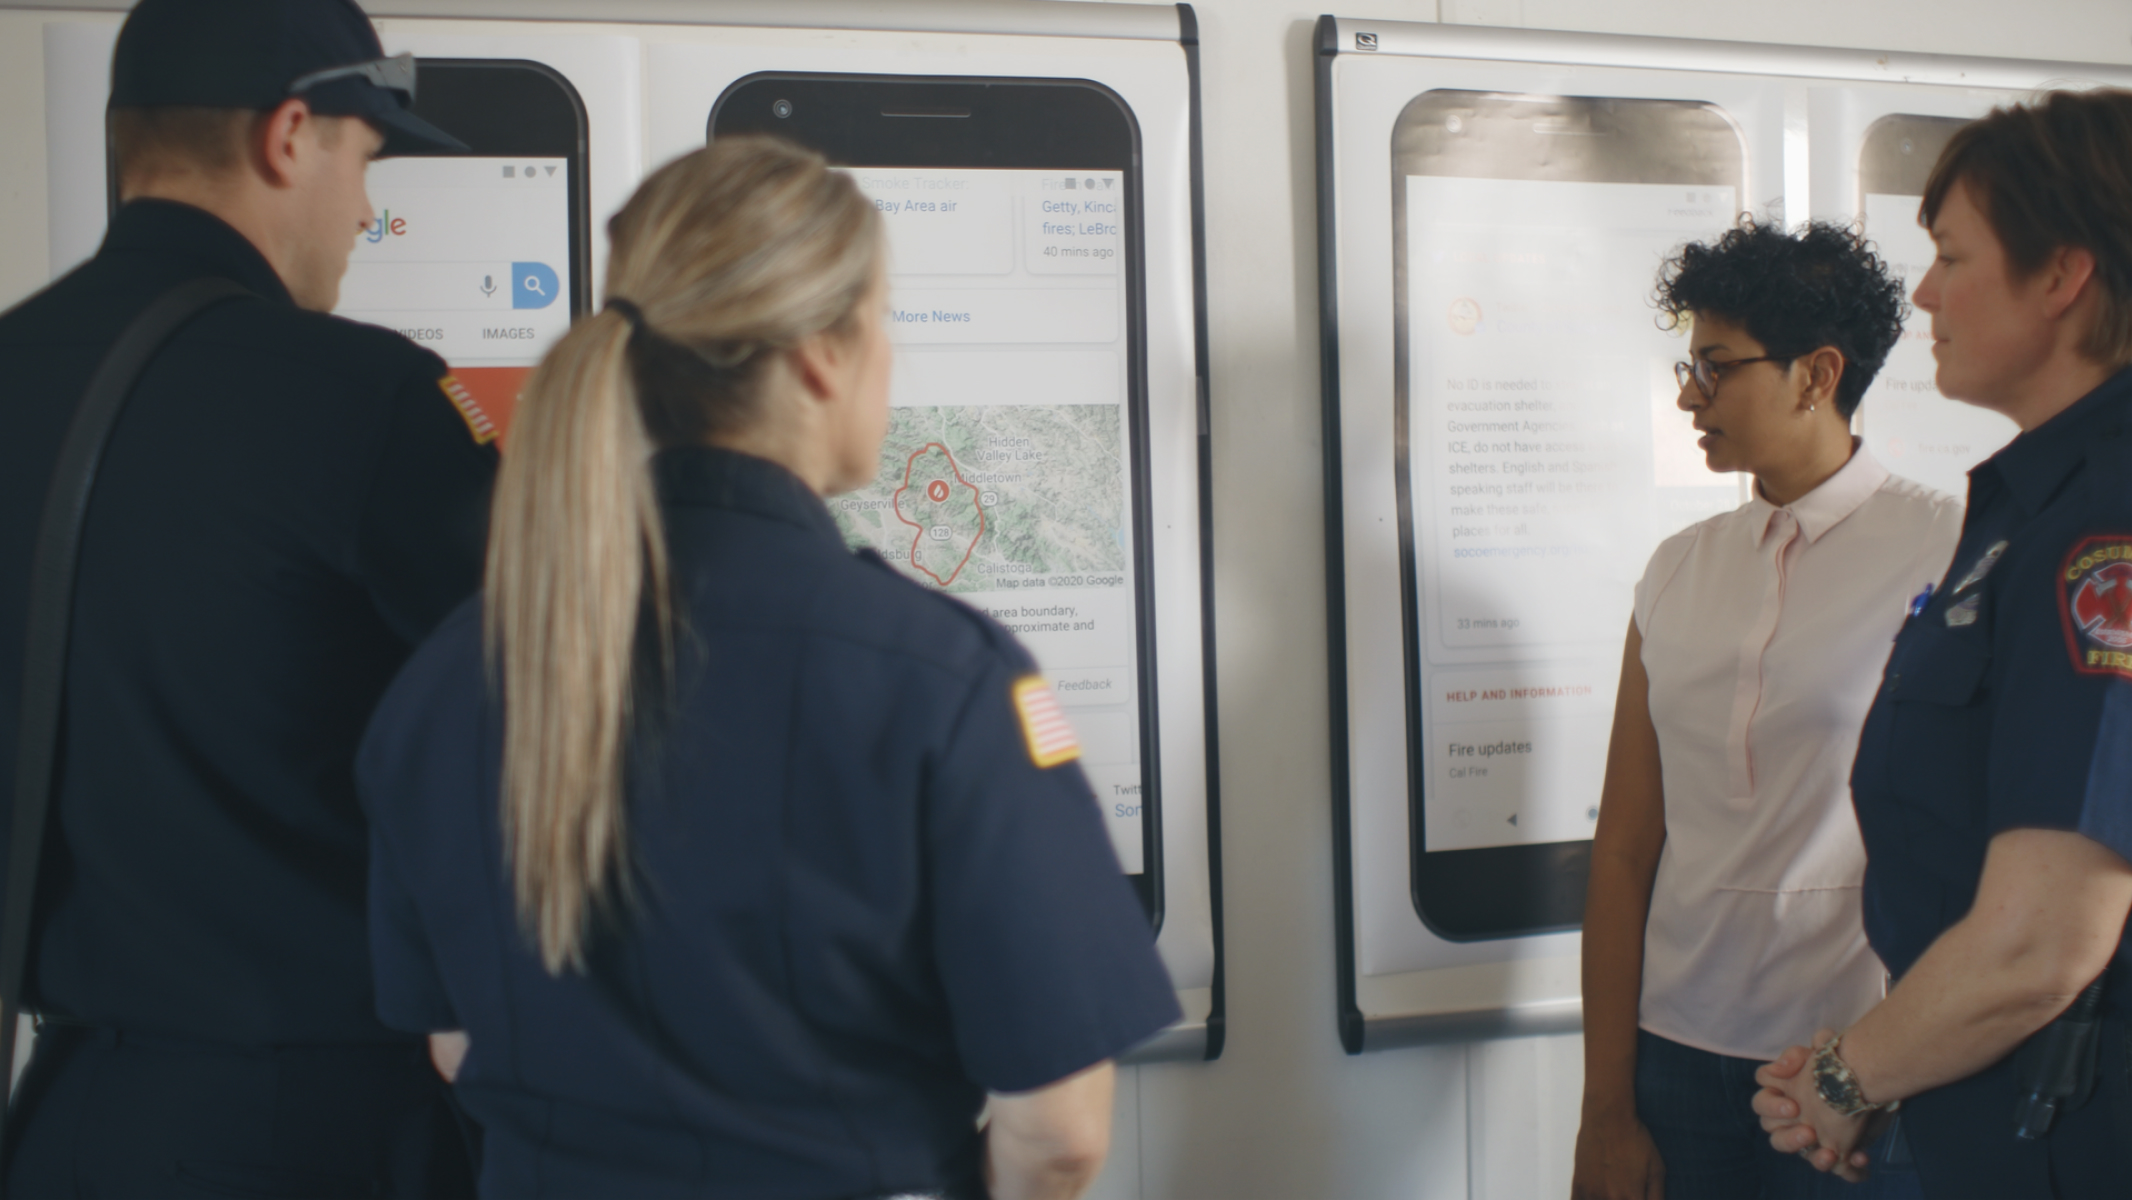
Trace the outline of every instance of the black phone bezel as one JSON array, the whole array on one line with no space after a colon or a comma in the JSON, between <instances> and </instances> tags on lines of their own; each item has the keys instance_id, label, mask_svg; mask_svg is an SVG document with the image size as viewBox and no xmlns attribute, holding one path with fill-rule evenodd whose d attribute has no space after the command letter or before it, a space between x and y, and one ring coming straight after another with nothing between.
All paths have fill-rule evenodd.
<instances>
[{"instance_id":1,"label":"black phone bezel","mask_svg":"<svg viewBox=\"0 0 2132 1200\"><path fill-rule=\"evenodd\" d=\"M589 176L589 123L583 99L565 76L546 64L524 59L421 58L417 60L417 99L411 110L468 145L468 151L441 151L409 157L563 157L567 159L571 318L591 312L592 287Z\"/></svg>"},{"instance_id":2,"label":"black phone bezel","mask_svg":"<svg viewBox=\"0 0 2132 1200\"><path fill-rule=\"evenodd\" d=\"M1958 128L1970 123L1970 119L1905 113L1891 113L1874 120L1861 139L1858 157L1858 211L1862 220L1867 194L1922 196L1929 176L1946 144ZM1883 171L1883 165L1889 160L1875 151L1886 143L1905 134L1930 140L1930 153L1915 153L1899 172Z\"/></svg>"},{"instance_id":3,"label":"black phone bezel","mask_svg":"<svg viewBox=\"0 0 2132 1200\"><path fill-rule=\"evenodd\" d=\"M1394 444L1397 535L1399 542L1409 817L1409 896L1419 919L1435 936L1458 943L1565 932L1581 928L1593 844L1588 840L1520 844L1429 852L1424 815L1427 767L1421 673L1424 634L1415 546L1409 425L1411 355L1407 320L1394 318ZM1620 117L1620 105L1656 105L1712 111L1738 136L1738 125L1714 103L1668 98L1536 96L1457 89L1431 89L1410 99L1393 124L1391 143L1394 313L1407 312L1406 178L1431 171L1408 170L1422 122L1434 119L1434 105L1450 97L1491 104L1531 104L1552 117L1566 110L1595 130L1605 130ZM1746 151L1743 142L1735 174L1649 179L1611 159L1597 160L1597 174L1565 174L1564 156L1543 154L1508 156L1520 174L1486 173L1485 178L1574 179L1609 182L1731 186L1744 198Z\"/></svg>"},{"instance_id":4,"label":"black phone bezel","mask_svg":"<svg viewBox=\"0 0 2132 1200\"><path fill-rule=\"evenodd\" d=\"M1164 916L1160 766L1152 553L1151 470L1148 426L1144 232L1141 140L1136 116L1121 96L1099 82L1068 78L922 76L771 71L754 73L734 81L716 99L706 119L706 138L760 133L783 137L819 151L839 166L888 168L1113 170L1123 172L1125 187L1129 466L1133 487L1136 644L1139 656L1143 872L1127 875L1158 932ZM780 101L790 105L787 116L772 110Z\"/></svg>"}]
</instances>

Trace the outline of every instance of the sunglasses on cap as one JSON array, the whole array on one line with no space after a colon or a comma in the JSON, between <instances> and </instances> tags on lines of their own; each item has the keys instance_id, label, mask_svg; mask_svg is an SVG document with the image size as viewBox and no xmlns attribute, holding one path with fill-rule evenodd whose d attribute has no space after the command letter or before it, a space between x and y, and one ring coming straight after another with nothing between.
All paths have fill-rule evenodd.
<instances>
[{"instance_id":1,"label":"sunglasses on cap","mask_svg":"<svg viewBox=\"0 0 2132 1200\"><path fill-rule=\"evenodd\" d=\"M320 84L342 78L359 77L378 87L401 93L410 106L414 101L416 90L416 61L413 53L403 53L384 58L311 72L298 77L288 85L287 94L294 96Z\"/></svg>"}]
</instances>

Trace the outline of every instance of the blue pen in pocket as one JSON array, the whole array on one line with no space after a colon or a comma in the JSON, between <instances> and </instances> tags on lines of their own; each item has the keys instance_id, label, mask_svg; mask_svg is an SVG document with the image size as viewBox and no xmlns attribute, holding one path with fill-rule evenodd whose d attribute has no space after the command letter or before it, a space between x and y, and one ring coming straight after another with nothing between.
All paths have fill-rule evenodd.
<instances>
[{"instance_id":1,"label":"blue pen in pocket","mask_svg":"<svg viewBox=\"0 0 2132 1200\"><path fill-rule=\"evenodd\" d=\"M1922 615L1928 608L1935 591L1935 584L1928 582L1920 592L1909 601L1907 612L1907 617L1912 618Z\"/></svg>"}]
</instances>

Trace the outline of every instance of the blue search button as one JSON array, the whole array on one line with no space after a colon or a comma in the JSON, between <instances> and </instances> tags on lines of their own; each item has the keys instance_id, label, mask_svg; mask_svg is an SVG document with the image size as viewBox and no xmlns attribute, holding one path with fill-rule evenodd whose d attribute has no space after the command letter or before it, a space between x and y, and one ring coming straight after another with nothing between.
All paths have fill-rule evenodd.
<instances>
[{"instance_id":1,"label":"blue search button","mask_svg":"<svg viewBox=\"0 0 2132 1200\"><path fill-rule=\"evenodd\" d=\"M548 307L556 299L559 290L557 273L547 265L539 263L520 262L512 264L513 294L513 309L536 309Z\"/></svg>"}]
</instances>

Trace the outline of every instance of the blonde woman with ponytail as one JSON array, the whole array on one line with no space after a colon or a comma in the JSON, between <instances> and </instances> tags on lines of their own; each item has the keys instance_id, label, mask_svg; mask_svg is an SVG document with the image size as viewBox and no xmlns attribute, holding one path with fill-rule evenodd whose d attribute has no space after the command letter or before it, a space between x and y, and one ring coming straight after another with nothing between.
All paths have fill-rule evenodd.
<instances>
[{"instance_id":1,"label":"blonde woman with ponytail","mask_svg":"<svg viewBox=\"0 0 2132 1200\"><path fill-rule=\"evenodd\" d=\"M772 139L724 139L653 174L612 222L606 309L578 323L544 360L521 396L495 499L485 590L419 651L373 718L358 771L373 827L370 911L380 1014L390 1026L431 1034L436 1060L484 1131L483 1196L1074 1197L1091 1182L1107 1150L1113 1058L1178 1015L1146 923L1116 865L1085 777L1048 720L1056 711L1030 657L991 619L845 548L824 500L873 478L889 420L885 247L879 216L850 179L814 154Z\"/></svg>"}]
</instances>

